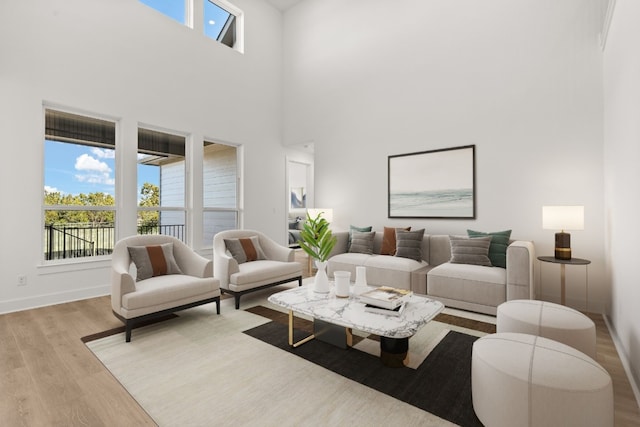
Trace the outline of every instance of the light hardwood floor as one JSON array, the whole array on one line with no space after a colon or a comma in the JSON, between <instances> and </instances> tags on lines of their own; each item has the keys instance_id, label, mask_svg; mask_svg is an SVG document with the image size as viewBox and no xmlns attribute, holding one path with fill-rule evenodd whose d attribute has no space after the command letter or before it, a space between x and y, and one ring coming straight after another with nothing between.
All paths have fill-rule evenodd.
<instances>
[{"instance_id":1,"label":"light hardwood floor","mask_svg":"<svg viewBox=\"0 0 640 427\"><path fill-rule=\"evenodd\" d=\"M91 299L13 313L0 315L0 425L7 426L135 426L156 425L153 421L119 383L80 341L82 337L121 326L111 312L109 296ZM640 413L624 371L603 320L597 316L592 316L597 326L598 361L611 373L614 385L616 426L640 426Z\"/></svg>"}]
</instances>

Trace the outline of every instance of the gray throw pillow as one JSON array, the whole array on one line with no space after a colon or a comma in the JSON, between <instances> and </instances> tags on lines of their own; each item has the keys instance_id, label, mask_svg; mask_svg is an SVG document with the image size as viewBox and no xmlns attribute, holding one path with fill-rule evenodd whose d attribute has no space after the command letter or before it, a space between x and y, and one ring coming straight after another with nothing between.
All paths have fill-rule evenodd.
<instances>
[{"instance_id":1,"label":"gray throw pillow","mask_svg":"<svg viewBox=\"0 0 640 427\"><path fill-rule=\"evenodd\" d=\"M488 255L492 237L490 236L473 238L469 238L454 236L450 236L451 250L451 263L466 264L485 266L492 266L491 262Z\"/></svg>"},{"instance_id":2,"label":"gray throw pillow","mask_svg":"<svg viewBox=\"0 0 640 427\"><path fill-rule=\"evenodd\" d=\"M131 246L127 248L131 258L136 267L136 282L157 276L173 274L183 274L176 262L173 253L173 243L167 243L159 245L139 246Z\"/></svg>"},{"instance_id":3,"label":"gray throw pillow","mask_svg":"<svg viewBox=\"0 0 640 427\"><path fill-rule=\"evenodd\" d=\"M422 243L425 229L410 231L396 230L396 257L402 257L417 260L415 261L422 262Z\"/></svg>"},{"instance_id":4,"label":"gray throw pillow","mask_svg":"<svg viewBox=\"0 0 640 427\"><path fill-rule=\"evenodd\" d=\"M496 232L481 232L467 229L468 237L478 237L491 236L492 238L488 256L493 266L506 268L506 253L510 238L511 230L508 230Z\"/></svg>"},{"instance_id":5,"label":"gray throw pillow","mask_svg":"<svg viewBox=\"0 0 640 427\"><path fill-rule=\"evenodd\" d=\"M266 256L261 248L258 236L252 236L250 237L244 238L224 239L225 244L232 257L240 264L253 261L266 259Z\"/></svg>"},{"instance_id":6,"label":"gray throw pillow","mask_svg":"<svg viewBox=\"0 0 640 427\"><path fill-rule=\"evenodd\" d=\"M354 253L373 254L373 242L375 234L375 231L364 232L356 231L352 231L351 243L349 247L349 253Z\"/></svg>"}]
</instances>

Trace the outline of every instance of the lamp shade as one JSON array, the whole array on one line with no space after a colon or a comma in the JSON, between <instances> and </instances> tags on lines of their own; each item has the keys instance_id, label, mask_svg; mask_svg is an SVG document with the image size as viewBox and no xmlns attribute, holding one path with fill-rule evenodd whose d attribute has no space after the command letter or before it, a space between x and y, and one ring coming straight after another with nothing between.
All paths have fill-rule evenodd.
<instances>
[{"instance_id":1,"label":"lamp shade","mask_svg":"<svg viewBox=\"0 0 640 427\"><path fill-rule=\"evenodd\" d=\"M331 223L333 220L333 209L329 208L310 208L307 212L310 217L313 218L317 217L318 214L322 213L322 217L328 222Z\"/></svg>"},{"instance_id":2,"label":"lamp shade","mask_svg":"<svg viewBox=\"0 0 640 427\"><path fill-rule=\"evenodd\" d=\"M542 206L542 215L543 229L558 230L584 230L584 206Z\"/></svg>"}]
</instances>

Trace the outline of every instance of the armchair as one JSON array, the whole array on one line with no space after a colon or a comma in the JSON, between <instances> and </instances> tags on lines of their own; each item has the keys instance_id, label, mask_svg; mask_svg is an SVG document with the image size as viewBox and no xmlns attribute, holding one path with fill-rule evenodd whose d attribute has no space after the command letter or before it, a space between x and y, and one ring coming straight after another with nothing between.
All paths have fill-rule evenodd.
<instances>
[{"instance_id":1,"label":"armchair","mask_svg":"<svg viewBox=\"0 0 640 427\"><path fill-rule=\"evenodd\" d=\"M181 241L171 236L159 235L141 235L124 238L116 243L112 256L112 283L111 302L114 315L125 324L125 340L130 343L133 326L138 323L177 311L212 302L216 302L216 312L220 315L220 290L219 281L212 277L212 261L199 255ZM129 248L137 247L134 252L147 247L158 248L165 243L171 243L175 265L169 252L162 261L166 261L168 275L151 268L147 271L151 277L139 280L143 270L132 266L133 262ZM170 274L176 266L182 274Z\"/></svg>"},{"instance_id":2,"label":"armchair","mask_svg":"<svg viewBox=\"0 0 640 427\"><path fill-rule=\"evenodd\" d=\"M252 230L229 230L216 233L213 241L214 277L219 280L221 292L231 294L235 297L235 308L239 309L240 297L247 293L297 280L300 287L302 283L302 265L294 260L294 250L281 245L260 232ZM257 245L250 245L255 252L254 256L248 258L256 260L247 261L243 254L232 256L228 245L231 245L239 239L253 240Z\"/></svg>"}]
</instances>

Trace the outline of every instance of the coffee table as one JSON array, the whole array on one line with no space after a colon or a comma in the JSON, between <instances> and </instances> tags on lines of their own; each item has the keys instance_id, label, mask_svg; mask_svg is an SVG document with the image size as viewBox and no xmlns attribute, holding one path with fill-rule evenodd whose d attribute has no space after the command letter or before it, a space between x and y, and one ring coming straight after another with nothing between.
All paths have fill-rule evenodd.
<instances>
[{"instance_id":1,"label":"coffee table","mask_svg":"<svg viewBox=\"0 0 640 427\"><path fill-rule=\"evenodd\" d=\"M353 345L353 329L380 336L381 358L384 363L390 366L402 366L408 352L408 339L444 309L444 304L421 295L413 294L407 303L404 312L399 316L386 315L366 312L363 304L352 292L348 298L335 297L334 287L328 294L314 293L312 285L305 285L273 294L269 297L268 301L289 310L289 345L295 348L313 339L321 340L345 348ZM293 331L294 321L294 312L312 317L314 322L314 334L294 343Z\"/></svg>"}]
</instances>

